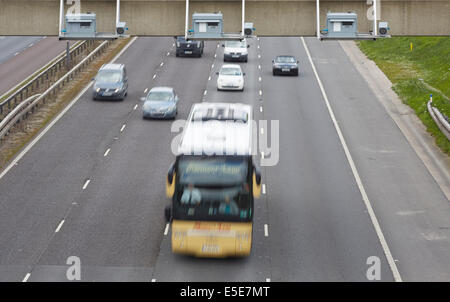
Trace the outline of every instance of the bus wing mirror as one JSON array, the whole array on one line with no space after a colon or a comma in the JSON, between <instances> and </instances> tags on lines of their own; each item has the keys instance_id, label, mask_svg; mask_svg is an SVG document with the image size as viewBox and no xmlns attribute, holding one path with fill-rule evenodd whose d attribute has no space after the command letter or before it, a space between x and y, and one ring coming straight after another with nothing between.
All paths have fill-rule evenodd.
<instances>
[{"instance_id":1,"label":"bus wing mirror","mask_svg":"<svg viewBox=\"0 0 450 302\"><path fill-rule=\"evenodd\" d=\"M171 184L173 183L173 177L175 172L175 168L173 163L168 170L167 179L168 183Z\"/></svg>"},{"instance_id":2,"label":"bus wing mirror","mask_svg":"<svg viewBox=\"0 0 450 302\"><path fill-rule=\"evenodd\" d=\"M172 164L168 172L166 182L166 195L168 198L172 198L174 194L175 190L175 179L176 175L175 168L174 164Z\"/></svg>"},{"instance_id":3,"label":"bus wing mirror","mask_svg":"<svg viewBox=\"0 0 450 302\"><path fill-rule=\"evenodd\" d=\"M172 221L172 207L169 205L168 204L165 208L165 219L167 223Z\"/></svg>"},{"instance_id":4,"label":"bus wing mirror","mask_svg":"<svg viewBox=\"0 0 450 302\"><path fill-rule=\"evenodd\" d=\"M255 166L254 165L253 178L253 182L252 189L254 198L259 198L261 193L261 173L259 168Z\"/></svg>"},{"instance_id":5,"label":"bus wing mirror","mask_svg":"<svg viewBox=\"0 0 450 302\"><path fill-rule=\"evenodd\" d=\"M255 176L255 180L257 185L261 185L261 172L259 167L255 166L254 168Z\"/></svg>"}]
</instances>

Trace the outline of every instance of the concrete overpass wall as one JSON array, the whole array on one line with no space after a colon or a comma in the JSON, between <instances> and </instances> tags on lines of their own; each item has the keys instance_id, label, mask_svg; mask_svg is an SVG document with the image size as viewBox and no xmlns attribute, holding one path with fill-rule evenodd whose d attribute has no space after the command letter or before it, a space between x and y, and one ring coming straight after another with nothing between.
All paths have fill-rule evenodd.
<instances>
[{"instance_id":1,"label":"concrete overpass wall","mask_svg":"<svg viewBox=\"0 0 450 302\"><path fill-rule=\"evenodd\" d=\"M246 20L254 23L257 35L315 35L315 0L246 0ZM381 20L388 21L393 35L450 35L450 0L381 0ZM175 35L184 33L185 0L121 0L121 20L126 21L132 35ZM58 28L59 0L0 0L0 35L58 35ZM194 12L211 12L220 11L224 14L225 32L239 32L241 22L241 0L216 1L190 0L190 16ZM366 0L322 0L321 5L321 28L325 26L325 19L327 11L356 11L358 15L358 26L359 32L368 32L372 27L372 22L366 18L369 7ZM91 11L97 14L97 28L99 32L113 32L115 24L115 6L116 0L81 0L81 12ZM72 5L66 5L66 10Z\"/></svg>"}]
</instances>

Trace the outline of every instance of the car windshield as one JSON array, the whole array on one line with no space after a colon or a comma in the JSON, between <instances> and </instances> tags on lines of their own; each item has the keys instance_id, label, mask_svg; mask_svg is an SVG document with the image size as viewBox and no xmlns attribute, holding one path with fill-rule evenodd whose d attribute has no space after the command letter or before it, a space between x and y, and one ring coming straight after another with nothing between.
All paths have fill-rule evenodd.
<instances>
[{"instance_id":1,"label":"car windshield","mask_svg":"<svg viewBox=\"0 0 450 302\"><path fill-rule=\"evenodd\" d=\"M169 101L171 100L173 95L171 92L167 91L150 91L150 92L147 97L146 100L151 101Z\"/></svg>"},{"instance_id":2,"label":"car windshield","mask_svg":"<svg viewBox=\"0 0 450 302\"><path fill-rule=\"evenodd\" d=\"M119 71L100 71L97 75L96 80L97 82L108 83L117 83L121 81L121 72Z\"/></svg>"},{"instance_id":3,"label":"car windshield","mask_svg":"<svg viewBox=\"0 0 450 302\"><path fill-rule=\"evenodd\" d=\"M236 48L245 48L246 46L244 41L226 41L225 43L225 47Z\"/></svg>"},{"instance_id":4,"label":"car windshield","mask_svg":"<svg viewBox=\"0 0 450 302\"><path fill-rule=\"evenodd\" d=\"M290 56L280 56L276 58L275 62L278 63L296 63L296 61L294 57Z\"/></svg>"},{"instance_id":5,"label":"car windshield","mask_svg":"<svg viewBox=\"0 0 450 302\"><path fill-rule=\"evenodd\" d=\"M229 67L225 67L220 70L220 75L224 75L239 76L241 75L241 70L239 68Z\"/></svg>"}]
</instances>

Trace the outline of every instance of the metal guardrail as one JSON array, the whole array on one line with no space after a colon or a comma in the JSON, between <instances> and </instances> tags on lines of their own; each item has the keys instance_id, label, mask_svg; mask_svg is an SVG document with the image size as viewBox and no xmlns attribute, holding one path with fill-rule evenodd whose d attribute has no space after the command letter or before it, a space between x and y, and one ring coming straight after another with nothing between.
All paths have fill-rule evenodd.
<instances>
[{"instance_id":1,"label":"metal guardrail","mask_svg":"<svg viewBox=\"0 0 450 302\"><path fill-rule=\"evenodd\" d=\"M104 50L108 47L111 42L109 41L105 41L100 45L85 58L68 72L41 94L35 95L23 101L10 112L0 123L0 140L2 140L5 135L9 133L10 129L16 125L19 122L27 118L29 114L34 111L34 109L42 103L45 104L46 101L56 96L57 92L77 74L82 71L82 69L100 54Z\"/></svg>"},{"instance_id":2,"label":"metal guardrail","mask_svg":"<svg viewBox=\"0 0 450 302\"><path fill-rule=\"evenodd\" d=\"M15 125L21 121L24 116L26 118L27 113L29 112L23 109L28 105L35 99L41 95L39 94L36 95L32 96L22 102L11 111L0 123L0 140L9 133L10 129Z\"/></svg>"},{"instance_id":3,"label":"metal guardrail","mask_svg":"<svg viewBox=\"0 0 450 302\"><path fill-rule=\"evenodd\" d=\"M6 114L14 108L20 103L29 97L49 81L53 76L57 75L60 70L66 67L66 62L67 58L64 52L61 55L57 57L56 61L42 71L31 79L30 79L28 83L22 86L0 103L0 117ZM74 62L75 58L81 54L89 47L93 45L94 41L84 41L73 47L70 51L70 62Z\"/></svg>"},{"instance_id":4,"label":"metal guardrail","mask_svg":"<svg viewBox=\"0 0 450 302\"><path fill-rule=\"evenodd\" d=\"M428 111L434 121L443 134L447 137L448 140L450 140L450 124L448 121L440 111L436 108L431 106L432 102L432 97L431 95L430 99L427 104Z\"/></svg>"}]
</instances>

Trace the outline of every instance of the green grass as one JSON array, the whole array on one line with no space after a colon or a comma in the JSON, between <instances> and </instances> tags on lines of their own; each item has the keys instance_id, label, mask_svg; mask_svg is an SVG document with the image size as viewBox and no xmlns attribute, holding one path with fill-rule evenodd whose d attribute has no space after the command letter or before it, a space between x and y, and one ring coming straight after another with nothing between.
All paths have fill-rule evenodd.
<instances>
[{"instance_id":1,"label":"green grass","mask_svg":"<svg viewBox=\"0 0 450 302\"><path fill-rule=\"evenodd\" d=\"M428 132L435 137L436 143L446 154L450 156L450 142L441 132L429 115L426 106L429 96L433 93L433 106L437 107L443 114L450 117L450 37L394 37L387 39L379 39L375 41L359 41L358 45L368 58L374 61L390 80L393 84L393 88L405 104L409 105L426 126ZM413 47L411 52L411 42Z\"/></svg>"}]
</instances>

